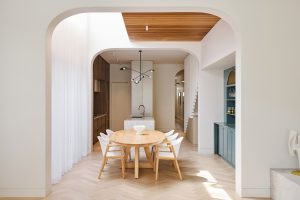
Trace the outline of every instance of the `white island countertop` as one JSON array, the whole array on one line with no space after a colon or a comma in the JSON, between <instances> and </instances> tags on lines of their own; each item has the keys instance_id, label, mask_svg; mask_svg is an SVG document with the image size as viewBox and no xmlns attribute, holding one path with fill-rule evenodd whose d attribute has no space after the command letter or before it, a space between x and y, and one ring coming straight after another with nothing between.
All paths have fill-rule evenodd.
<instances>
[{"instance_id":1,"label":"white island countertop","mask_svg":"<svg viewBox=\"0 0 300 200\"><path fill-rule=\"evenodd\" d=\"M148 117L136 118L132 118L130 117L125 120L124 121L124 130L132 129L134 125L145 125L146 127L146 129L150 130L154 130L155 128L155 121L153 117Z\"/></svg>"}]
</instances>

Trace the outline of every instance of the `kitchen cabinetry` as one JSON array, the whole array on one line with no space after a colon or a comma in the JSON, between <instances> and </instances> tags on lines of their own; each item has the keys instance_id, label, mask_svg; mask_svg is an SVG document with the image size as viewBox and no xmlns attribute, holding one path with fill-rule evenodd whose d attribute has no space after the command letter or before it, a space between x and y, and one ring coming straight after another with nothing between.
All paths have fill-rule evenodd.
<instances>
[{"instance_id":1,"label":"kitchen cabinetry","mask_svg":"<svg viewBox=\"0 0 300 200\"><path fill-rule=\"evenodd\" d=\"M224 122L214 123L214 153L219 155L230 164L235 167L235 107L236 103L235 94L235 68L233 67L224 71Z\"/></svg>"},{"instance_id":2,"label":"kitchen cabinetry","mask_svg":"<svg viewBox=\"0 0 300 200\"><path fill-rule=\"evenodd\" d=\"M105 133L106 129L110 128L109 127L109 74L110 72L109 63L104 60L99 54L95 59L93 65L93 117L94 115L93 122L93 143L94 143L98 142L97 137L101 131L102 132Z\"/></svg>"},{"instance_id":3,"label":"kitchen cabinetry","mask_svg":"<svg viewBox=\"0 0 300 200\"><path fill-rule=\"evenodd\" d=\"M227 162L233 166L235 166L235 128L231 126L224 123L215 123L214 126L214 130L215 146L214 153L219 155L224 158Z\"/></svg>"}]
</instances>

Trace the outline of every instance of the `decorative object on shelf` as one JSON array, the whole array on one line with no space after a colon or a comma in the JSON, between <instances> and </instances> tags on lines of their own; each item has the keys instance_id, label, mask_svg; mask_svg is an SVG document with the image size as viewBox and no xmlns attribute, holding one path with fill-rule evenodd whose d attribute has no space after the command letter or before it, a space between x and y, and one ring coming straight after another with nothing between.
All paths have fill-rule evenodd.
<instances>
[{"instance_id":1,"label":"decorative object on shelf","mask_svg":"<svg viewBox=\"0 0 300 200\"><path fill-rule=\"evenodd\" d=\"M227 85L231 85L235 84L235 70L232 70L229 74L227 82Z\"/></svg>"},{"instance_id":2,"label":"decorative object on shelf","mask_svg":"<svg viewBox=\"0 0 300 200\"><path fill-rule=\"evenodd\" d=\"M235 107L228 107L227 113L233 115L235 114Z\"/></svg>"},{"instance_id":3,"label":"decorative object on shelf","mask_svg":"<svg viewBox=\"0 0 300 200\"><path fill-rule=\"evenodd\" d=\"M136 134L142 134L142 131L147 127L144 125L134 125L133 128L136 132Z\"/></svg>"},{"instance_id":4,"label":"decorative object on shelf","mask_svg":"<svg viewBox=\"0 0 300 200\"><path fill-rule=\"evenodd\" d=\"M139 63L140 61L139 71L126 67L123 67L119 69L122 70L126 70L133 71L139 73L139 75L133 78L132 79L132 83L133 81L136 85L137 84L141 82L143 78L148 77L146 78L151 78L151 75L147 74L150 73L154 72L154 69L150 69L144 72L142 72L142 63L141 56L142 50L139 50L140 58Z\"/></svg>"},{"instance_id":5,"label":"decorative object on shelf","mask_svg":"<svg viewBox=\"0 0 300 200\"><path fill-rule=\"evenodd\" d=\"M291 172L292 174L300 176L300 135L297 131L291 130L289 134L289 139L288 141L289 153L292 157L293 156L297 155L298 157L298 161L299 165L298 166L298 170L295 170Z\"/></svg>"},{"instance_id":6,"label":"decorative object on shelf","mask_svg":"<svg viewBox=\"0 0 300 200\"><path fill-rule=\"evenodd\" d=\"M235 87L231 87L233 88L229 88L228 91L228 97L236 98L235 97Z\"/></svg>"}]
</instances>

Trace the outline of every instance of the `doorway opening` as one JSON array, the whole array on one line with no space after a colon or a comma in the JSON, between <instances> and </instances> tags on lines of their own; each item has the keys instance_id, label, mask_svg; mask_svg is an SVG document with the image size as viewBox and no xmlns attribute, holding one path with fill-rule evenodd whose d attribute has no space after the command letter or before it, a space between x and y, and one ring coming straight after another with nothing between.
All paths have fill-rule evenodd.
<instances>
[{"instance_id":1,"label":"doorway opening","mask_svg":"<svg viewBox=\"0 0 300 200\"><path fill-rule=\"evenodd\" d=\"M93 49L93 51L98 52L104 51L106 49L113 48L111 49L119 47L116 43L111 43L111 45L106 42L105 44L105 45L97 47L98 48ZM196 55L197 58L200 58L200 52L197 51L197 48L196 50L187 45L182 44L181 46L180 44L180 48L192 53L192 54ZM150 48L162 48L162 47L166 48L165 42L164 44L163 42L161 43L152 44L146 45L145 43L145 47ZM126 40L125 44L123 43L121 44L125 47L129 48L133 48L136 44L132 43L129 41L128 40L128 44ZM173 49L178 48L178 44L169 43L167 46L167 48ZM91 53L91 54L87 56L88 60L88 62L90 61L92 56L90 55L95 55L95 53ZM184 101L183 99L185 98L182 98L183 102L182 100L181 104L184 105ZM236 109L237 111L239 110L239 106L238 104ZM184 97L184 91L179 95L182 95ZM94 114L89 115L92 117L93 115ZM237 62L237 67L239 67L238 64ZM106 41L103 41L101 42L105 42ZM88 74L89 72L91 76L91 74L89 71ZM237 70L238 72L240 71L238 70ZM237 95L239 94L238 92ZM238 88L240 88L239 86ZM186 101L185 103L187 103ZM239 101L238 103L240 103ZM88 66L87 67L88 69ZM51 116L51 113L50 114Z\"/></svg>"},{"instance_id":2,"label":"doorway opening","mask_svg":"<svg viewBox=\"0 0 300 200\"><path fill-rule=\"evenodd\" d=\"M184 69L183 69L176 74L175 79L175 120L175 131L178 132L183 132L184 130Z\"/></svg>"}]
</instances>

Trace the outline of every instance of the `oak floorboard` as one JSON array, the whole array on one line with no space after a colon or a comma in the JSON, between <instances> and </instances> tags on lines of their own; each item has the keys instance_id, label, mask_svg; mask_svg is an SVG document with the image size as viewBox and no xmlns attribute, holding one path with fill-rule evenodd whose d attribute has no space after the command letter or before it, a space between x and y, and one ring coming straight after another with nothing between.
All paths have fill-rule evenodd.
<instances>
[{"instance_id":1,"label":"oak floorboard","mask_svg":"<svg viewBox=\"0 0 300 200\"><path fill-rule=\"evenodd\" d=\"M105 167L100 180L98 178L98 172L102 157L100 153L99 144L95 145L93 152L84 158L72 168L69 172L65 174L60 182L52 186L52 192L45 198L0 198L7 200L94 200L98 199L113 200L148 200L169 199L184 200L188 199L203 200L217 199L232 200L253 200L256 198L239 198L235 192L234 169L217 155L201 155L196 152L196 148L191 145L187 140L184 140L180 152L178 159L183 178L183 182L179 180L176 170L170 163L172 161L166 161L162 160L159 165L159 180L155 182L155 174L152 169L140 169L139 179L134 179L134 169L126 169L125 173L126 175L123 180L119 161L110 160ZM141 157L145 155L141 152Z\"/></svg>"}]
</instances>

